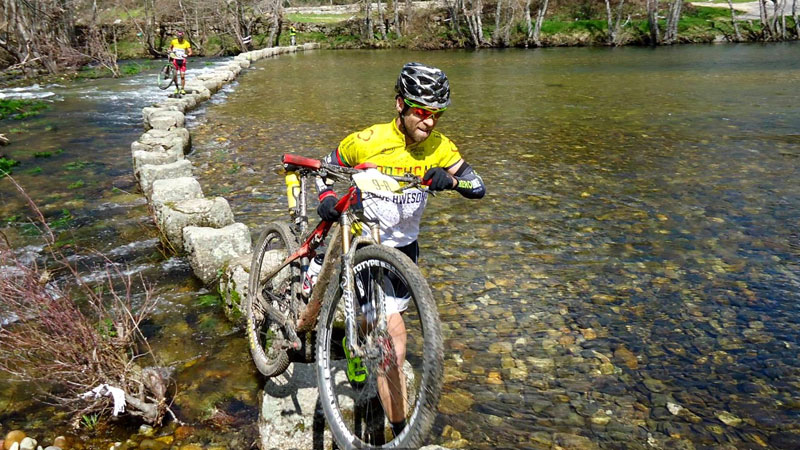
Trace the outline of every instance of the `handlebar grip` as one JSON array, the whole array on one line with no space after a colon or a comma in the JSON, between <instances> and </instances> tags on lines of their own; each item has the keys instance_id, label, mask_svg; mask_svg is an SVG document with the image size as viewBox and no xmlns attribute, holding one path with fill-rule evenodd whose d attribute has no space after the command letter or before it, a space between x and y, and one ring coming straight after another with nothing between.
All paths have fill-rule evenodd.
<instances>
[{"instance_id":1,"label":"handlebar grip","mask_svg":"<svg viewBox=\"0 0 800 450\"><path fill-rule=\"evenodd\" d=\"M419 184L421 184L425 186L430 186L433 180L432 177L431 179L423 181Z\"/></svg>"},{"instance_id":2,"label":"handlebar grip","mask_svg":"<svg viewBox=\"0 0 800 450\"><path fill-rule=\"evenodd\" d=\"M282 159L283 165L291 165L295 166L308 168L313 169L320 169L322 166L322 161L297 155L288 153L283 155Z\"/></svg>"}]
</instances>

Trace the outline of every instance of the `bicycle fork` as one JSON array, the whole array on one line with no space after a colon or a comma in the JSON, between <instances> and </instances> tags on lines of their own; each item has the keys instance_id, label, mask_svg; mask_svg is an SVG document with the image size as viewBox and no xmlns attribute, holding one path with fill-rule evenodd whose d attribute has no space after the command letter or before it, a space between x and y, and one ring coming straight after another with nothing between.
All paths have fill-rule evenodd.
<instances>
[{"instance_id":1,"label":"bicycle fork","mask_svg":"<svg viewBox=\"0 0 800 450\"><path fill-rule=\"evenodd\" d=\"M342 232L342 254L341 287L345 310L345 333L348 353L361 357L365 356L365 351L359 343L358 335L359 327L372 328L377 326L377 330L387 330L387 323L382 278L376 282L368 282L366 287L360 280L355 279L353 263L356 251L361 244L376 244L380 242L379 227L366 225L370 227L370 236L360 236L350 241L350 233ZM367 313L363 324L357 320L357 308L362 307L356 300L356 290L357 286L362 299L366 301L374 301L376 319L371 319ZM343 230L349 230L351 225L350 218L345 215L341 218L341 225ZM367 333L367 346L371 348L370 341L373 333Z\"/></svg>"}]
</instances>

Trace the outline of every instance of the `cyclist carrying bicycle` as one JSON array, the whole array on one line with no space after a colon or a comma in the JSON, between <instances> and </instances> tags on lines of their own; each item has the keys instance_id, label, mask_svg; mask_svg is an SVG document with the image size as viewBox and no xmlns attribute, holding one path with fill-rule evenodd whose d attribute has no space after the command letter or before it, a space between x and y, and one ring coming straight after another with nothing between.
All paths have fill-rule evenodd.
<instances>
[{"instance_id":1,"label":"cyclist carrying bicycle","mask_svg":"<svg viewBox=\"0 0 800 450\"><path fill-rule=\"evenodd\" d=\"M184 32L179 30L176 34L176 39L172 39L169 49L170 59L176 70L176 72L180 72L181 82L181 86L179 90L176 82L176 94L185 94L185 75L188 57L192 55L192 51L190 42L184 38Z\"/></svg>"},{"instance_id":2,"label":"cyclist carrying bicycle","mask_svg":"<svg viewBox=\"0 0 800 450\"><path fill-rule=\"evenodd\" d=\"M342 166L353 167L363 163L374 163L381 172L393 175L409 173L420 176L429 184L429 191L455 190L466 198L479 199L485 195L485 187L481 178L461 156L455 144L442 134L434 130L440 118L450 104L449 80L441 69L414 62L404 64L396 83L395 108L398 116L388 123L377 124L348 136L325 158L325 162ZM416 263L419 255L418 235L420 222L427 200L427 192L419 189L405 189L402 195L392 197L364 191L362 198L365 216L380 223L382 244L397 248ZM387 371L386 378L378 377L378 390L383 405L389 405L386 415L396 436L405 426L404 393L399 391L405 384L402 368L405 357L406 332L402 314L407 308L409 298L407 294L399 291L386 297L389 332L394 342L397 364ZM337 221L339 213L335 208L337 198L332 189L323 189L319 196L320 203L317 210L321 218L328 221ZM366 369L357 358L348 358L348 378L355 383L366 379Z\"/></svg>"}]
</instances>

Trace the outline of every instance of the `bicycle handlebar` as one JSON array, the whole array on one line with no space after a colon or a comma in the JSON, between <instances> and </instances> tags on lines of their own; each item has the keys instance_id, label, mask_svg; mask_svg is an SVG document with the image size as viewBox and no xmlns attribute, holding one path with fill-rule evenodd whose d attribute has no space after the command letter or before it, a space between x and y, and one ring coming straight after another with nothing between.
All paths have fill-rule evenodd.
<instances>
[{"instance_id":1,"label":"bicycle handlebar","mask_svg":"<svg viewBox=\"0 0 800 450\"><path fill-rule=\"evenodd\" d=\"M288 171L295 171L301 169L307 169L313 171L318 171L325 170L329 172L351 175L362 172L370 168L376 168L375 164L365 163L353 168L338 165L328 164L320 160L287 153L282 156L282 161L284 168ZM429 186L431 180L423 182L420 177L409 174L403 176L391 175L386 175L398 181Z\"/></svg>"}]
</instances>

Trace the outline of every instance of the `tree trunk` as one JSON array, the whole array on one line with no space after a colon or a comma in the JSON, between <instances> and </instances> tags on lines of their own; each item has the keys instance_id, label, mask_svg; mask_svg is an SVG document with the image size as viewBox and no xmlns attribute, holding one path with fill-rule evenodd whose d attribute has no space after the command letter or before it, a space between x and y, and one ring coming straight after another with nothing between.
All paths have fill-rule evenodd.
<instances>
[{"instance_id":1,"label":"tree trunk","mask_svg":"<svg viewBox=\"0 0 800 450\"><path fill-rule=\"evenodd\" d=\"M616 31L613 26L612 14L611 9L610 0L605 0L606 13L607 17L608 37L608 45L614 45L616 38Z\"/></svg>"},{"instance_id":2,"label":"tree trunk","mask_svg":"<svg viewBox=\"0 0 800 450\"><path fill-rule=\"evenodd\" d=\"M793 21L795 25L796 38L800 40L800 23L798 23L797 4L797 0L793 0L792 7L792 13Z\"/></svg>"},{"instance_id":3,"label":"tree trunk","mask_svg":"<svg viewBox=\"0 0 800 450\"><path fill-rule=\"evenodd\" d=\"M277 44L280 34L281 23L282 7L282 0L274 0L271 4L272 23L271 24L270 31L268 39L268 46L271 47L275 46Z\"/></svg>"},{"instance_id":4,"label":"tree trunk","mask_svg":"<svg viewBox=\"0 0 800 450\"><path fill-rule=\"evenodd\" d=\"M733 6L732 0L728 0L728 4L730 9L731 15L731 20L735 35L736 42L738 42L742 41L742 38L735 15L735 10Z\"/></svg>"},{"instance_id":5,"label":"tree trunk","mask_svg":"<svg viewBox=\"0 0 800 450\"><path fill-rule=\"evenodd\" d=\"M505 45L502 38L501 24L502 10L502 0L497 0L495 16L495 29L492 37L495 45Z\"/></svg>"},{"instance_id":6,"label":"tree trunk","mask_svg":"<svg viewBox=\"0 0 800 450\"><path fill-rule=\"evenodd\" d=\"M403 29L404 33L408 34L408 27L411 21L413 10L413 5L411 0L405 0L405 14L404 25ZM456 20L454 15L454 21Z\"/></svg>"},{"instance_id":7,"label":"tree trunk","mask_svg":"<svg viewBox=\"0 0 800 450\"><path fill-rule=\"evenodd\" d=\"M394 12L394 16L393 20L394 24L394 29L397 37L402 37L399 10L399 0L393 0Z\"/></svg>"},{"instance_id":8,"label":"tree trunk","mask_svg":"<svg viewBox=\"0 0 800 450\"><path fill-rule=\"evenodd\" d=\"M364 0L363 4L364 6L364 20L363 25L364 29L362 34L364 39L368 41L368 42L372 42L374 34L372 29L371 6L371 0Z\"/></svg>"},{"instance_id":9,"label":"tree trunk","mask_svg":"<svg viewBox=\"0 0 800 450\"><path fill-rule=\"evenodd\" d=\"M658 0L647 0L647 7L648 23L651 45L658 45L660 40L658 24L657 20L658 4Z\"/></svg>"},{"instance_id":10,"label":"tree trunk","mask_svg":"<svg viewBox=\"0 0 800 450\"><path fill-rule=\"evenodd\" d=\"M542 45L540 38L540 35L543 22L548 6L548 0L541 0L539 8L537 12L537 16L533 36L533 41L537 47L541 47Z\"/></svg>"},{"instance_id":11,"label":"tree trunk","mask_svg":"<svg viewBox=\"0 0 800 450\"><path fill-rule=\"evenodd\" d=\"M525 20L527 32L527 35L525 43L525 48L528 48L529 43L532 41L533 29L532 18L530 13L530 9L532 0L526 0L525 11Z\"/></svg>"},{"instance_id":12,"label":"tree trunk","mask_svg":"<svg viewBox=\"0 0 800 450\"><path fill-rule=\"evenodd\" d=\"M683 0L673 0L669 8L669 13L667 20L666 29L664 39L664 44L673 44L677 40L678 34L678 24L682 7Z\"/></svg>"},{"instance_id":13,"label":"tree trunk","mask_svg":"<svg viewBox=\"0 0 800 450\"><path fill-rule=\"evenodd\" d=\"M381 33L382 40L386 41L387 35L386 24L383 7L381 0L377 0L378 15L379 25L379 29Z\"/></svg>"},{"instance_id":14,"label":"tree trunk","mask_svg":"<svg viewBox=\"0 0 800 450\"><path fill-rule=\"evenodd\" d=\"M766 0L759 0L759 9L760 17L762 28L762 35L764 40L767 40L773 36L774 36L774 30L771 29L771 23L768 19L768 12L766 4Z\"/></svg>"}]
</instances>

